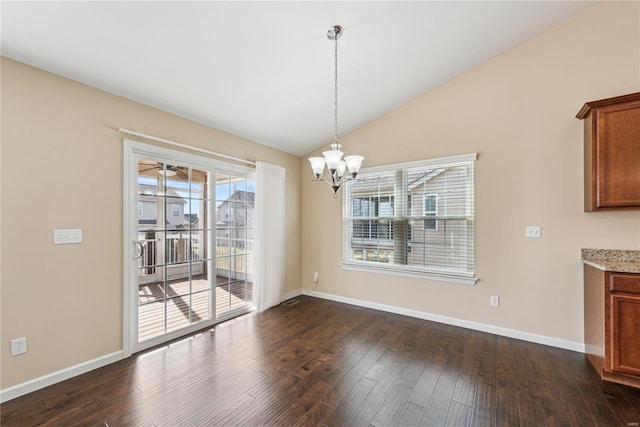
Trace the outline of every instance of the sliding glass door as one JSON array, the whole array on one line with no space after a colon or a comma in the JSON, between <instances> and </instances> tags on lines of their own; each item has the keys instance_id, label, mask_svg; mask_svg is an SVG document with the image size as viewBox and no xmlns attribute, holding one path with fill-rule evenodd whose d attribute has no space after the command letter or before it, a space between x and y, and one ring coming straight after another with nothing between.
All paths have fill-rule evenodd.
<instances>
[{"instance_id":1,"label":"sliding glass door","mask_svg":"<svg viewBox=\"0 0 640 427\"><path fill-rule=\"evenodd\" d=\"M255 211L255 180L246 177L222 172L216 174L215 189L216 221L215 225L216 241L216 313L217 317L223 317L227 314L251 304L253 300L255 233L254 223Z\"/></svg>"},{"instance_id":2,"label":"sliding glass door","mask_svg":"<svg viewBox=\"0 0 640 427\"><path fill-rule=\"evenodd\" d=\"M211 289L213 280L209 269L212 259L208 250L208 241L212 238L208 220L210 208L209 188L210 171L146 159L138 159L137 204L138 282L138 338L139 342L210 319L212 315Z\"/></svg>"},{"instance_id":3,"label":"sliding glass door","mask_svg":"<svg viewBox=\"0 0 640 427\"><path fill-rule=\"evenodd\" d=\"M125 340L130 353L150 347L253 309L253 295L255 178L252 169L230 165L205 158L128 141L125 145L125 260L127 264L125 294Z\"/></svg>"}]
</instances>

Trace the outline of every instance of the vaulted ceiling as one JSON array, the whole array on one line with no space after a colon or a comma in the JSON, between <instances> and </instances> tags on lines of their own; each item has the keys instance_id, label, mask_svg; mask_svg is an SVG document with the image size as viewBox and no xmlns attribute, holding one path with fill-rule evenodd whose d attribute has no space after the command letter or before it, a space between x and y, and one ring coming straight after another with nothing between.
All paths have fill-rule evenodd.
<instances>
[{"instance_id":1,"label":"vaulted ceiling","mask_svg":"<svg viewBox=\"0 0 640 427\"><path fill-rule=\"evenodd\" d=\"M2 35L0 52L4 56L71 79L300 156L331 142L333 131L333 44L325 36L330 26L338 24L346 29L339 43L339 134L345 134L584 10L594 2L573 1L369 2L204 2L91 2L1 2Z\"/></svg>"}]
</instances>

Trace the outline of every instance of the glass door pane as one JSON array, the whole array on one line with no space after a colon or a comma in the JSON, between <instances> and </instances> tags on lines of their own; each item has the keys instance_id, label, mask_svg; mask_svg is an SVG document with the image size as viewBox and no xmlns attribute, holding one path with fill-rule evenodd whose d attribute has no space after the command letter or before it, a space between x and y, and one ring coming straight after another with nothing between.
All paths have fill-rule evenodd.
<instances>
[{"instance_id":1,"label":"glass door pane","mask_svg":"<svg viewBox=\"0 0 640 427\"><path fill-rule=\"evenodd\" d=\"M179 165L168 164L145 159L138 161L137 187L138 191L138 245L139 249L138 268L138 342L142 342L195 324L212 318L212 286L213 280L208 271L213 261L207 249L211 233L207 221L210 204L208 197L210 172Z\"/></svg>"},{"instance_id":2,"label":"glass door pane","mask_svg":"<svg viewBox=\"0 0 640 427\"><path fill-rule=\"evenodd\" d=\"M216 230L216 317L224 317L237 310L253 305L254 241L255 181L242 176L217 172L215 181Z\"/></svg>"}]
</instances>

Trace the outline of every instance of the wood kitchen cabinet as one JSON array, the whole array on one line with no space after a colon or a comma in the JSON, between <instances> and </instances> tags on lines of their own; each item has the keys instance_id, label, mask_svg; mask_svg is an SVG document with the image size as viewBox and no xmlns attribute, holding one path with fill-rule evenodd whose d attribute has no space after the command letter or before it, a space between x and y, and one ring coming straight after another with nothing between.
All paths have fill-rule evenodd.
<instances>
[{"instance_id":1,"label":"wood kitchen cabinet","mask_svg":"<svg viewBox=\"0 0 640 427\"><path fill-rule=\"evenodd\" d=\"M584 120L584 211L588 212L602 209L621 208L640 208L640 92L633 94L589 102L577 113L576 117Z\"/></svg>"},{"instance_id":2,"label":"wood kitchen cabinet","mask_svg":"<svg viewBox=\"0 0 640 427\"><path fill-rule=\"evenodd\" d=\"M584 276L585 353L600 376L606 380L640 388L640 274L603 271L585 264Z\"/></svg>"}]
</instances>

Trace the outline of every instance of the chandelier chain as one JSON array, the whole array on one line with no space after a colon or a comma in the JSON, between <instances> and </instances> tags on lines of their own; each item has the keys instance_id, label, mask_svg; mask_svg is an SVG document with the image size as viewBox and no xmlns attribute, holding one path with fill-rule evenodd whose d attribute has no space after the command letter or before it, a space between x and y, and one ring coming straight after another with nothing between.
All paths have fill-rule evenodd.
<instances>
[{"instance_id":1,"label":"chandelier chain","mask_svg":"<svg viewBox=\"0 0 640 427\"><path fill-rule=\"evenodd\" d=\"M335 63L334 70L334 139L335 143L338 143L338 37L335 38L334 45L334 65Z\"/></svg>"}]
</instances>

